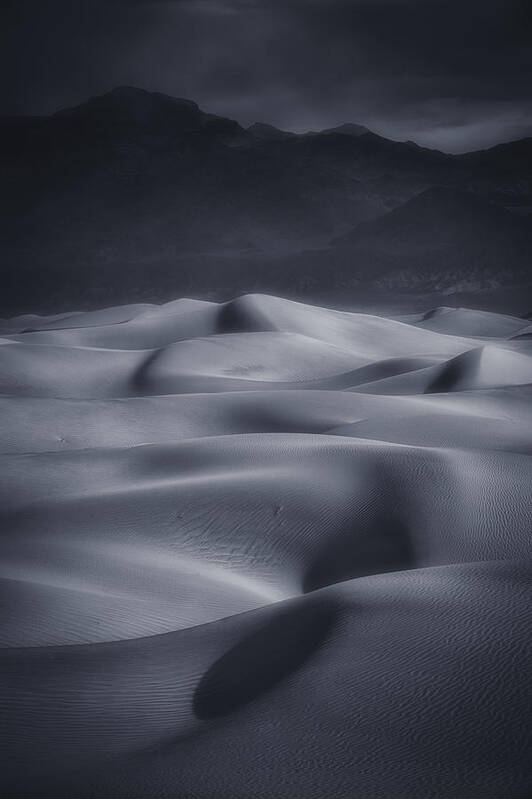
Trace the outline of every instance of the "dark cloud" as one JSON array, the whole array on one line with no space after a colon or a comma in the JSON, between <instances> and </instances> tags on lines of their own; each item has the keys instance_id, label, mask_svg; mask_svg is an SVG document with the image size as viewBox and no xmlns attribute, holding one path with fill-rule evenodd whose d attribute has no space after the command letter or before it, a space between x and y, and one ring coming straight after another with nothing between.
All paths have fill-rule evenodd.
<instances>
[{"instance_id":1,"label":"dark cloud","mask_svg":"<svg viewBox=\"0 0 532 799\"><path fill-rule=\"evenodd\" d=\"M5 112L44 113L124 83L193 98L206 108L249 123L257 119L297 130L329 126L345 121L360 121L392 137L408 138L453 151L486 145L532 132L532 51L530 47L532 10L528 0L354 0L89 0L20 0L6 4L2 53L2 107Z\"/></svg>"}]
</instances>

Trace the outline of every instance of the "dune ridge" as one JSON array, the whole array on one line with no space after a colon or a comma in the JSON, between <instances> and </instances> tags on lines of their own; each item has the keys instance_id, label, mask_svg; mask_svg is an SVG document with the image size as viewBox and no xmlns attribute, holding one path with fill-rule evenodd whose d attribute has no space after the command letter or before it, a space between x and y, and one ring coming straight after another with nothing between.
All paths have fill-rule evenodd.
<instances>
[{"instance_id":1,"label":"dune ridge","mask_svg":"<svg viewBox=\"0 0 532 799\"><path fill-rule=\"evenodd\" d=\"M4 611L0 624L1 699L6 732L2 756L2 795L17 797L265 797L409 797L522 799L532 783L527 747L531 690L527 674L530 646L530 535L532 516L532 352L528 320L475 310L440 308L400 321L370 315L335 311L264 295L246 295L221 304L182 298L162 305L144 304L49 316L28 315L2 321L0 350L1 586Z\"/></svg>"}]
</instances>

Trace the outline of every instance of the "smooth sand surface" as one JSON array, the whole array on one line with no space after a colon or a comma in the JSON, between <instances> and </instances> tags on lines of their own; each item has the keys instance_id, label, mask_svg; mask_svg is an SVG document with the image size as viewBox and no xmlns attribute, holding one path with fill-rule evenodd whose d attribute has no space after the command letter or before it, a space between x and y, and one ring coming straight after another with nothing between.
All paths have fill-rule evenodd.
<instances>
[{"instance_id":1,"label":"smooth sand surface","mask_svg":"<svg viewBox=\"0 0 532 799\"><path fill-rule=\"evenodd\" d=\"M281 797L524 799L532 783L529 738L531 716L530 645L532 490L532 362L527 320L465 309L437 309L404 322L358 313L338 312L268 296L250 295L220 304L189 300L2 321L0 349L1 591L0 649L3 732L1 783L6 797L222 798Z\"/></svg>"}]
</instances>

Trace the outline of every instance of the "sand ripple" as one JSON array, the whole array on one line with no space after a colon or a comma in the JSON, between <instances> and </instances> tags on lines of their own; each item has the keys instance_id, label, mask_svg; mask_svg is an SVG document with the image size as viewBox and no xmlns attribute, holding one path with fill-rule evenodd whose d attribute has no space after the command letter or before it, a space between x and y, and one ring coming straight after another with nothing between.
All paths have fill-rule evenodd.
<instances>
[{"instance_id":1,"label":"sand ripple","mask_svg":"<svg viewBox=\"0 0 532 799\"><path fill-rule=\"evenodd\" d=\"M532 348L527 320L466 309L439 308L405 322L335 311L255 294L221 304L182 299L163 305L136 305L43 317L31 315L3 321L0 347L1 583L4 614L0 626L1 692L4 724L1 782L6 797L203 797L357 797L522 799L532 783L526 739L530 729L530 534L532 527Z\"/></svg>"}]
</instances>

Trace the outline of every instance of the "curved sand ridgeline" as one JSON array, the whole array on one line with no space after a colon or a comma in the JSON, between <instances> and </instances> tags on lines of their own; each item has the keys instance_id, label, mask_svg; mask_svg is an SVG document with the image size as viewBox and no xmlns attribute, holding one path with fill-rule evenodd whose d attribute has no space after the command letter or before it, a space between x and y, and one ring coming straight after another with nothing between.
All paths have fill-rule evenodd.
<instances>
[{"instance_id":1,"label":"curved sand ridgeline","mask_svg":"<svg viewBox=\"0 0 532 799\"><path fill-rule=\"evenodd\" d=\"M526 320L475 310L440 308L405 323L359 313L339 312L264 295L247 295L219 304L188 299L42 317L30 315L2 321L0 348L0 580L4 611L0 625L1 696L3 719L1 790L6 797L149 799L161 797L300 799L431 796L437 799L521 799L532 783L525 739L531 698L529 678L530 536L532 516L532 358Z\"/></svg>"}]
</instances>

